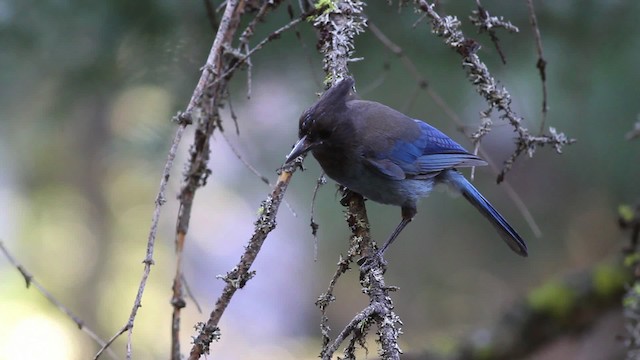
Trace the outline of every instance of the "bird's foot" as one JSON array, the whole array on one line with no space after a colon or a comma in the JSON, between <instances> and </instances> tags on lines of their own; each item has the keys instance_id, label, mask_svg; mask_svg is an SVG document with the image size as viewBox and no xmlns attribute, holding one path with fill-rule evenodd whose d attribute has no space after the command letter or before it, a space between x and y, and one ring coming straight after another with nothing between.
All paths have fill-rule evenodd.
<instances>
[{"instance_id":1,"label":"bird's foot","mask_svg":"<svg viewBox=\"0 0 640 360\"><path fill-rule=\"evenodd\" d=\"M359 265L362 272L366 272L370 270L375 267L386 268L387 264L386 260L383 258L383 254L377 250L373 255L365 256L359 259L356 263Z\"/></svg>"}]
</instances>

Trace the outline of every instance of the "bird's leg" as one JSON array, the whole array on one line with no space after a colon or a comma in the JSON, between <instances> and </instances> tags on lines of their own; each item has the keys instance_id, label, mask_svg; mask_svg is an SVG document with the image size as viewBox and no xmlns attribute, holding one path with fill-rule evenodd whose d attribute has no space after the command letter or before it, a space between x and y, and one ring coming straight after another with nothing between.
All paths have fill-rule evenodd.
<instances>
[{"instance_id":1,"label":"bird's leg","mask_svg":"<svg viewBox=\"0 0 640 360\"><path fill-rule=\"evenodd\" d=\"M383 245L376 253L376 256L383 256L383 255L386 250L394 241L407 224L412 221L412 218L403 218L399 224L389 238Z\"/></svg>"},{"instance_id":2,"label":"bird's leg","mask_svg":"<svg viewBox=\"0 0 640 360\"><path fill-rule=\"evenodd\" d=\"M401 221L393 232L389 238L375 254L368 259L367 258L363 258L358 261L358 264L362 266L364 264L368 263L373 260L379 260L384 262L383 255L387 248L394 242L397 237L406 226L406 225L410 223L417 212L416 207L407 207L403 206L401 209L402 217Z\"/></svg>"}]
</instances>

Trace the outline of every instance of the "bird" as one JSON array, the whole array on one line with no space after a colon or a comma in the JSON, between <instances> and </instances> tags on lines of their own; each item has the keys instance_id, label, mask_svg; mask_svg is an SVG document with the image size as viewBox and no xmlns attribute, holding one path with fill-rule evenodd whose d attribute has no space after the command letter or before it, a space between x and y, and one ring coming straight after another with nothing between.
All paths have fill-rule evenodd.
<instances>
[{"instance_id":1,"label":"bird","mask_svg":"<svg viewBox=\"0 0 640 360\"><path fill-rule=\"evenodd\" d=\"M326 91L315 104L303 112L299 120L299 138L284 163L289 164L305 153L311 152L327 176L348 189L374 202L398 206L401 210L401 220L388 239L374 255L379 259L416 215L418 201L429 194L435 185L444 184L463 196L470 203L488 220L511 250L523 257L529 256L526 243L504 218L457 169L461 168L487 165L486 161L466 150L444 133L423 121L415 119L381 103L359 99L353 90L355 82L352 77L346 77Z\"/></svg>"}]
</instances>

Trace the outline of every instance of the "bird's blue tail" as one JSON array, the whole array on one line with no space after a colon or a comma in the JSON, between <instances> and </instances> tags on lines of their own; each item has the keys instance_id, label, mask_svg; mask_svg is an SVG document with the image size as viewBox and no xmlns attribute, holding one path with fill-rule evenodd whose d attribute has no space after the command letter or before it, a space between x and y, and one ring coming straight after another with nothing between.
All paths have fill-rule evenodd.
<instances>
[{"instance_id":1,"label":"bird's blue tail","mask_svg":"<svg viewBox=\"0 0 640 360\"><path fill-rule=\"evenodd\" d=\"M447 183L458 191L481 213L485 216L496 229L502 238L513 251L522 256L528 256L527 246L523 240L501 215L464 176L456 170L447 170L440 175Z\"/></svg>"}]
</instances>

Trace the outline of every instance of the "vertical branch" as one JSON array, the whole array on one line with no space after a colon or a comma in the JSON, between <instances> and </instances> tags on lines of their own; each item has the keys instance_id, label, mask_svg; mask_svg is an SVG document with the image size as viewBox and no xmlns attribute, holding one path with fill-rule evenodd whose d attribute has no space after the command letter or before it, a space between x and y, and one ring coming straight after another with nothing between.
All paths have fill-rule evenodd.
<instances>
[{"instance_id":1,"label":"vertical branch","mask_svg":"<svg viewBox=\"0 0 640 360\"><path fill-rule=\"evenodd\" d=\"M543 98L542 103L542 117L540 129L540 133L543 133L545 128L548 109L547 96L546 73L546 65L547 63L543 55L543 50L541 36L533 3L533 0L527 0L527 4L530 16L530 23L534 32L536 47L538 58L536 65L539 71L542 85Z\"/></svg>"},{"instance_id":2,"label":"vertical branch","mask_svg":"<svg viewBox=\"0 0 640 360\"><path fill-rule=\"evenodd\" d=\"M324 66L324 70L327 74L327 81L324 83L335 84L348 74L348 62L354 61L351 57L354 51L354 45L353 40L355 36L363 32L366 25L366 21L362 14L364 3L359 0L338 0L334 2L328 1L319 1L316 6L327 6L322 13L316 17L313 24L319 31L320 36L319 45L320 51L324 56L323 62Z\"/></svg>"},{"instance_id":3,"label":"vertical branch","mask_svg":"<svg viewBox=\"0 0 640 360\"><path fill-rule=\"evenodd\" d=\"M182 269L184 244L189 225L191 211L196 190L206 184L210 171L207 167L210 152L209 145L210 138L215 128L220 126L220 118L218 110L225 90L228 77L221 78L217 77L226 71L227 63L223 61L223 50L229 45L237 29L244 2L243 0L228 0L227 4L217 33L202 74L185 112L188 117L193 120L196 126L188 164L184 174L183 184L179 196L180 204L176 227L175 247L176 255L176 271L172 288L173 294L171 301L173 308L171 328L171 358L177 360L181 358L179 337L180 329L181 309L186 306L184 298Z\"/></svg>"},{"instance_id":4,"label":"vertical branch","mask_svg":"<svg viewBox=\"0 0 640 360\"><path fill-rule=\"evenodd\" d=\"M360 280L364 293L369 296L370 305L354 317L333 342L329 338L326 311L329 304L335 299L332 292L338 277L345 272L356 254L370 255L374 253L375 244L369 235L369 225L363 196L346 190L342 203L347 207L346 215L352 234L348 258L342 259L326 293L320 296L316 304L320 307L322 313L321 328L323 336L323 345L320 356L327 360L331 359L333 354L348 337L352 336L345 350L345 358L354 358L355 344L365 345L367 332L372 325L376 324L378 328L378 341L381 347L380 353L384 359L399 359L400 350L397 341L400 330L398 326L401 323L393 311L393 304L388 294L391 289L384 284L384 265L379 262L371 266L363 267ZM328 6L315 18L314 23L320 34L319 48L324 57L324 70L327 74L326 83L335 84L348 75L348 63L355 60L351 58L354 51L353 38L364 30L366 21L363 15L364 3L358 0L339 0L326 2L318 2L316 6Z\"/></svg>"},{"instance_id":5,"label":"vertical branch","mask_svg":"<svg viewBox=\"0 0 640 360\"><path fill-rule=\"evenodd\" d=\"M222 278L226 284L207 321L196 324L197 334L193 339L193 345L190 351L189 359L194 360L209 352L211 343L218 340L220 336L219 322L237 290L243 288L247 282L256 274L250 269L268 235L276 226L276 217L285 192L294 172L300 163L284 166L280 171L279 177L272 191L261 204L258 219L255 223L254 232L238 264ZM284 32L290 29L312 13L305 13L275 31L248 51L247 40L253 35L253 28L262 17L271 9L281 3L277 1L264 6L259 10L256 21L251 22L241 36L241 49L246 53L242 53L230 47L230 40L237 27L237 17L243 10L243 1L230 1L223 17L220 30L227 22L232 21L227 30L219 50L226 49L230 55L236 55L231 62L211 68L210 63L217 64L213 61L208 61L207 65L215 76L210 78L206 88L219 98L224 92L225 82L241 64L245 63L255 51L259 50L267 43L277 38ZM194 166L195 160L189 163L194 171L187 170L185 176L192 181L193 191L185 184L184 191L181 195L181 201L184 202L182 195L193 197L193 192L197 186L201 186L208 175L206 168L206 162L202 162L202 167ZM179 219L177 240L183 242L187 227L181 227ZM214 127L219 126L217 117L212 117L214 121L207 123ZM217 105L215 101L210 113L217 115ZM188 227L188 214L184 215L182 206L180 215L186 217ZM215 45L218 41L220 34L226 31L219 30ZM184 211L190 211L190 207L185 206ZM179 315L175 322L179 327ZM228 10L233 5L236 10ZM179 301L182 297L174 297ZM199 135L196 131L196 141ZM173 354L179 354L179 349Z\"/></svg>"}]
</instances>

